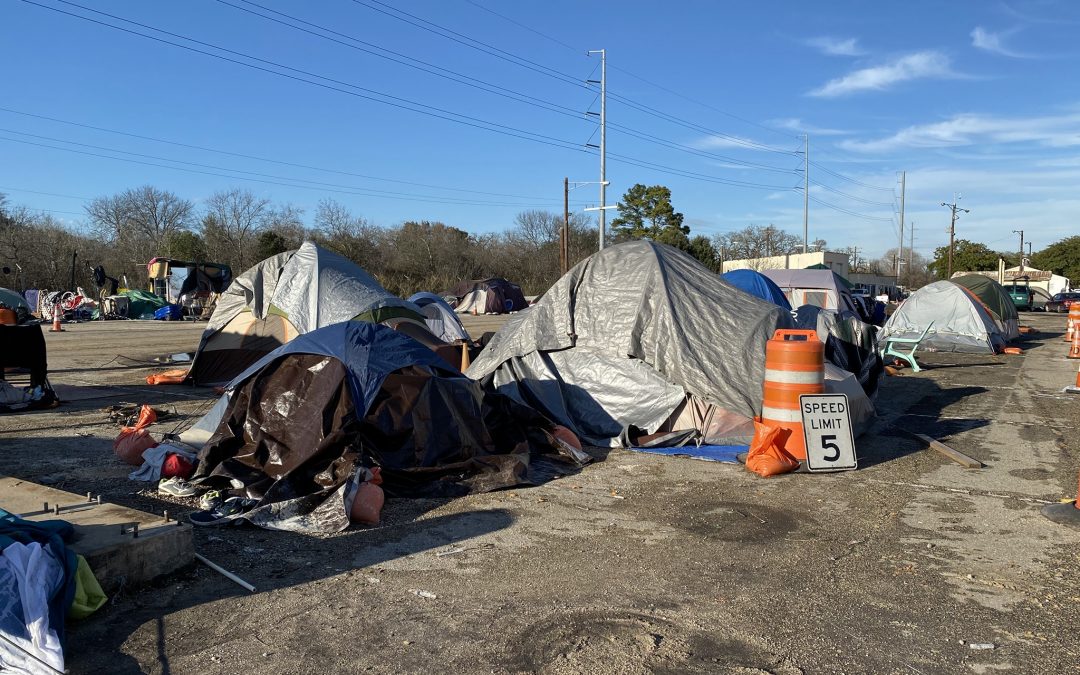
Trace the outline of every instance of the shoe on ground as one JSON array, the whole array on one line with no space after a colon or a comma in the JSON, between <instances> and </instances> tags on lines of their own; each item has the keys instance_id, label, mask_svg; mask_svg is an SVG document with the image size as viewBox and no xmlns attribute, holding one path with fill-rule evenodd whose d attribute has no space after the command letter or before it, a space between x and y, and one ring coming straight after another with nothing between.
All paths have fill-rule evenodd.
<instances>
[{"instance_id":1,"label":"shoe on ground","mask_svg":"<svg viewBox=\"0 0 1080 675\"><path fill-rule=\"evenodd\" d=\"M177 477L172 477L159 481L157 492L177 497L192 497L196 495L198 491L196 487L187 481Z\"/></svg>"}]
</instances>

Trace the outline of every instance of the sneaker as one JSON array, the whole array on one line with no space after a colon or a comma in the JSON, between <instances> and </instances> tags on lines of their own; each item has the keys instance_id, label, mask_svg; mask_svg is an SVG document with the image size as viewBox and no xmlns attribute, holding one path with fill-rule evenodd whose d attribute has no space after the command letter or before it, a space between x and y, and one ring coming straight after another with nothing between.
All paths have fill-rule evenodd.
<instances>
[{"instance_id":1,"label":"sneaker","mask_svg":"<svg viewBox=\"0 0 1080 675\"><path fill-rule=\"evenodd\" d=\"M203 494L200 499L199 504L201 510L208 511L213 511L219 508L225 502L227 495L224 490L213 489Z\"/></svg>"},{"instance_id":2,"label":"sneaker","mask_svg":"<svg viewBox=\"0 0 1080 675\"><path fill-rule=\"evenodd\" d=\"M258 500L239 497L230 497L216 508L190 513L188 517L190 524L198 526L214 526L223 524L230 521L234 524L239 524L242 520L234 517L249 511L258 504Z\"/></svg>"},{"instance_id":3,"label":"sneaker","mask_svg":"<svg viewBox=\"0 0 1080 675\"><path fill-rule=\"evenodd\" d=\"M196 487L190 483L178 477L172 477L159 481L157 492L177 497L192 497L196 495L198 491Z\"/></svg>"}]
</instances>

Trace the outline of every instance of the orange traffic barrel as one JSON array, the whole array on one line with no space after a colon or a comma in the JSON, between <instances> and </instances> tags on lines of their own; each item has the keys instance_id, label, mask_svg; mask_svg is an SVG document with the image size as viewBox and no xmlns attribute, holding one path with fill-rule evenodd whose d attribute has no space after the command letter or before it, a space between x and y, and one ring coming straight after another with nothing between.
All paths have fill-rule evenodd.
<instances>
[{"instance_id":1,"label":"orange traffic barrel","mask_svg":"<svg viewBox=\"0 0 1080 675\"><path fill-rule=\"evenodd\" d=\"M801 461L806 455L799 396L803 394L824 394L824 345L813 330L780 330L776 331L766 345L766 367L762 419L764 423L787 430L783 440L784 450Z\"/></svg>"},{"instance_id":2,"label":"orange traffic barrel","mask_svg":"<svg viewBox=\"0 0 1080 675\"><path fill-rule=\"evenodd\" d=\"M1080 330L1080 303L1074 302L1070 307L1067 319L1067 326L1065 336L1064 335L1065 340L1071 342L1073 338L1074 333Z\"/></svg>"},{"instance_id":3,"label":"orange traffic barrel","mask_svg":"<svg viewBox=\"0 0 1080 675\"><path fill-rule=\"evenodd\" d=\"M1077 326L1073 332L1068 358L1073 359L1080 359L1080 326Z\"/></svg>"}]
</instances>

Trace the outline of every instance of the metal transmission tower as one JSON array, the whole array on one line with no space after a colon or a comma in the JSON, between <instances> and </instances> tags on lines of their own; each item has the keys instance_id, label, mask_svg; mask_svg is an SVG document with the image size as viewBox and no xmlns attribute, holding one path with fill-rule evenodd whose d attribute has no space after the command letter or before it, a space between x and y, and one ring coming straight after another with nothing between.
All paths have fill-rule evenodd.
<instances>
[{"instance_id":1,"label":"metal transmission tower","mask_svg":"<svg viewBox=\"0 0 1080 675\"><path fill-rule=\"evenodd\" d=\"M606 201L606 188L608 184L606 180L606 49L588 51L588 54L600 54L601 60L601 78L598 82L592 79L587 82L600 84L600 139L599 152L600 156L599 207L585 210L599 210L599 246L601 250L605 247L606 213L607 208Z\"/></svg>"},{"instance_id":2,"label":"metal transmission tower","mask_svg":"<svg viewBox=\"0 0 1080 675\"><path fill-rule=\"evenodd\" d=\"M962 195L954 194L954 200L951 204L943 202L940 205L951 209L951 216L949 232L949 239L948 262L947 273L946 280L952 277L955 232L955 224L958 217L958 212L970 213L970 209L958 208L957 204L958 200L962 198Z\"/></svg>"}]
</instances>

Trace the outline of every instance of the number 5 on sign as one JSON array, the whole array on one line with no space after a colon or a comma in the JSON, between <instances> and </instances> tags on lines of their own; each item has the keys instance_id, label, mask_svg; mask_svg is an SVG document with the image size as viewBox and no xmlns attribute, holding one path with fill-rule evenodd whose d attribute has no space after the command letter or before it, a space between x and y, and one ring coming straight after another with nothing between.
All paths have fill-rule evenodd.
<instances>
[{"instance_id":1,"label":"number 5 on sign","mask_svg":"<svg viewBox=\"0 0 1080 675\"><path fill-rule=\"evenodd\" d=\"M834 471L853 470L857 468L857 463L849 414L849 403L846 394L807 394L800 396L800 407L806 447L806 456L807 468L811 471Z\"/></svg>"}]
</instances>

